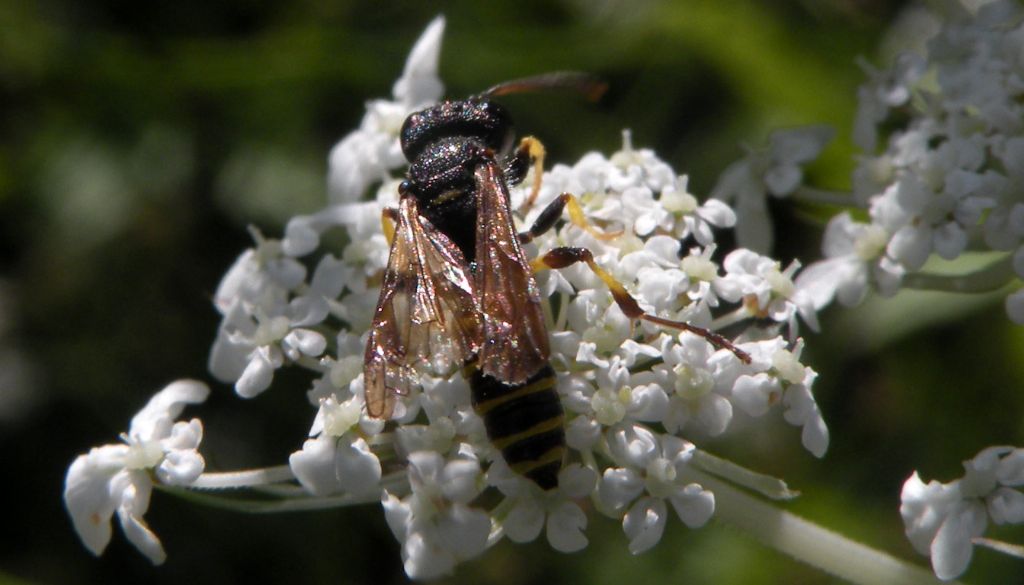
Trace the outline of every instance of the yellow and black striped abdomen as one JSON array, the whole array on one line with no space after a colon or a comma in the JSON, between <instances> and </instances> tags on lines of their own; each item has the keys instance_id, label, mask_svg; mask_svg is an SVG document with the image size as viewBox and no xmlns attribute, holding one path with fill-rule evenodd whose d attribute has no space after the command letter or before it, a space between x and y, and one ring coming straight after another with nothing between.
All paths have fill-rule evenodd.
<instances>
[{"instance_id":1,"label":"yellow and black striped abdomen","mask_svg":"<svg viewBox=\"0 0 1024 585\"><path fill-rule=\"evenodd\" d=\"M558 486L558 474L562 467L565 453L564 414L556 388L557 378L550 365L546 365L521 385L509 385L484 374L471 365L466 373L471 387L473 404L478 414L483 417L489 439L500 450L511 469L529 479L546 491Z\"/></svg>"}]
</instances>

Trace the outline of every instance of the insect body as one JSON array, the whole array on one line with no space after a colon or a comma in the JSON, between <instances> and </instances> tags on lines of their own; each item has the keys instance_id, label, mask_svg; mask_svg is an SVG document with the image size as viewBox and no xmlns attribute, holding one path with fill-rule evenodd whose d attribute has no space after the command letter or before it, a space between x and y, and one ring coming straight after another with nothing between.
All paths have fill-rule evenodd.
<instances>
[{"instance_id":1,"label":"insect body","mask_svg":"<svg viewBox=\"0 0 1024 585\"><path fill-rule=\"evenodd\" d=\"M492 98L506 93L562 87L598 94L604 86L578 74L552 74L501 84L466 100L445 102L408 116L401 131L401 146L411 166L399 189L399 208L384 211L395 224L389 259L364 358L364 379L368 415L387 418L392 414L396 394L407 394L416 383L416 366L439 360L461 365L471 388L474 407L484 420L489 439L500 450L510 467L545 490L555 488L565 454L564 415L555 386L556 376L549 363L550 350L534 268L520 246L554 226L568 204L572 221L589 230L573 197L565 193L546 208L530 231L517 234L509 201L509 185L521 183L532 163L539 181L543 148L532 138L524 138L516 149L510 116ZM746 355L712 332L645 314L623 286L595 264L588 249L556 248L537 260L539 268L558 268L584 261L604 281L627 316L696 332L720 347L728 347L743 359Z\"/></svg>"},{"instance_id":2,"label":"insect body","mask_svg":"<svg viewBox=\"0 0 1024 585\"><path fill-rule=\"evenodd\" d=\"M401 185L396 230L365 357L365 384L369 415L388 417L393 409L394 394L406 392L415 381L415 364L441 356L462 365L478 413L483 417L489 437L512 468L545 489L555 488L564 455L563 411L555 388L556 377L548 362L550 353L539 292L531 266L521 247L509 203L508 184L521 183L540 145L527 138L514 154L508 155L514 138L510 117L491 97L501 92L552 86L582 77L546 76L499 86L468 100L445 102L409 116L401 130L401 145L410 165L407 179Z\"/></svg>"}]
</instances>

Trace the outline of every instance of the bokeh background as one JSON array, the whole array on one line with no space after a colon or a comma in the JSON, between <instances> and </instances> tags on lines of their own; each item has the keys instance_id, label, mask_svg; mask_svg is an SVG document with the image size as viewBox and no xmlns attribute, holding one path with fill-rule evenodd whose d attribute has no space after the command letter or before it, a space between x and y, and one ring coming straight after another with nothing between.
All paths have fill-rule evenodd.
<instances>
[{"instance_id":1,"label":"bokeh background","mask_svg":"<svg viewBox=\"0 0 1024 585\"><path fill-rule=\"evenodd\" d=\"M0 583L404 583L398 549L377 507L275 516L249 516L205 508L157 492L147 517L170 553L166 565L154 569L117 531L104 557L94 559L77 540L60 500L64 471L75 455L113 440L152 393L180 376L204 379L214 388L208 404L187 412L204 418L208 464L217 469L278 464L300 446L311 419L301 377L277 376L274 389L246 402L208 375L205 360L219 320L209 300L222 274L250 241L249 224L275 236L290 215L316 210L325 200L326 157L330 146L360 122L364 100L388 96L410 47L428 22L442 12L448 19L440 68L450 96L464 96L506 79L557 69L589 70L609 80L611 90L599 105L551 94L507 97L520 129L543 139L553 161L571 162L592 148L613 153L628 126L637 146L649 146L691 178L691 192L707 195L724 166L741 155L740 142L760 144L772 128L823 122L837 127L837 138L809 172L819 186L846 188L854 152L848 143L862 56L874 62L906 3L880 0L586 1L325 2L1 0L0 5L0 307L0 453L4 474ZM905 540L897 509L900 486L913 469L945 481L961 474L960 462L989 444L1024 444L1024 334L1005 319L998 297L966 301L942 295L915 295L856 310L830 309L821 334L808 334L807 361L821 373L815 391L833 435L830 452L820 461L803 451L793 427L753 428L701 446L787 481L804 494L790 509L881 548L922 563ZM564 556L541 544L501 544L444 581L454 583L830 583L832 578L764 548L715 522L696 532L671 521L662 542L648 554L632 558L619 525L593 514L585 552ZM822 220L833 210L776 204L779 258L817 259ZM1024 564L980 550L967 578L976 583L1018 583ZM993 534L1024 541L1020 530Z\"/></svg>"}]
</instances>

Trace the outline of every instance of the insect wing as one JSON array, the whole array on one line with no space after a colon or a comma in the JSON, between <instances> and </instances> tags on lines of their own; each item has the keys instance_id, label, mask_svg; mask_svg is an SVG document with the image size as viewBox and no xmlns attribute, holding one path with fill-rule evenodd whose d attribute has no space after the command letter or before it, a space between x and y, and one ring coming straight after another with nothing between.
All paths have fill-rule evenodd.
<instances>
[{"instance_id":1,"label":"insect wing","mask_svg":"<svg viewBox=\"0 0 1024 585\"><path fill-rule=\"evenodd\" d=\"M418 214L415 196L405 196L401 200L397 226L364 358L364 380L367 411L371 417L389 418L393 411L396 394L407 394L416 379L415 365L430 360L443 360L460 365L477 353L481 330L479 306L468 264L462 254L450 239Z\"/></svg>"},{"instance_id":2,"label":"insect wing","mask_svg":"<svg viewBox=\"0 0 1024 585\"><path fill-rule=\"evenodd\" d=\"M475 173L477 205L476 260L476 285L480 295L480 303L483 319L483 339L479 352L479 365L483 373L510 384L522 383L548 362L550 351L538 286L529 263L520 245L510 209L509 195L502 172L493 160L476 166Z\"/></svg>"}]
</instances>

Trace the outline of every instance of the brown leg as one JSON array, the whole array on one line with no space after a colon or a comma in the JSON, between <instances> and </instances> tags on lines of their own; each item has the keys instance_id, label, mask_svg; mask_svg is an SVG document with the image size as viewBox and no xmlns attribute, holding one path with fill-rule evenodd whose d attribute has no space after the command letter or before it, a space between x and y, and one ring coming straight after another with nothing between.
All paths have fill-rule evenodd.
<instances>
[{"instance_id":1,"label":"brown leg","mask_svg":"<svg viewBox=\"0 0 1024 585\"><path fill-rule=\"evenodd\" d=\"M683 322L670 320L646 313L620 282L596 263L590 250L576 247L558 247L532 261L531 265L535 271L564 268L573 264L583 262L608 286L615 302L628 318L647 321L662 326L689 332L702 336L717 349L727 349L744 363L751 363L751 357L722 336L709 330Z\"/></svg>"}]
</instances>

